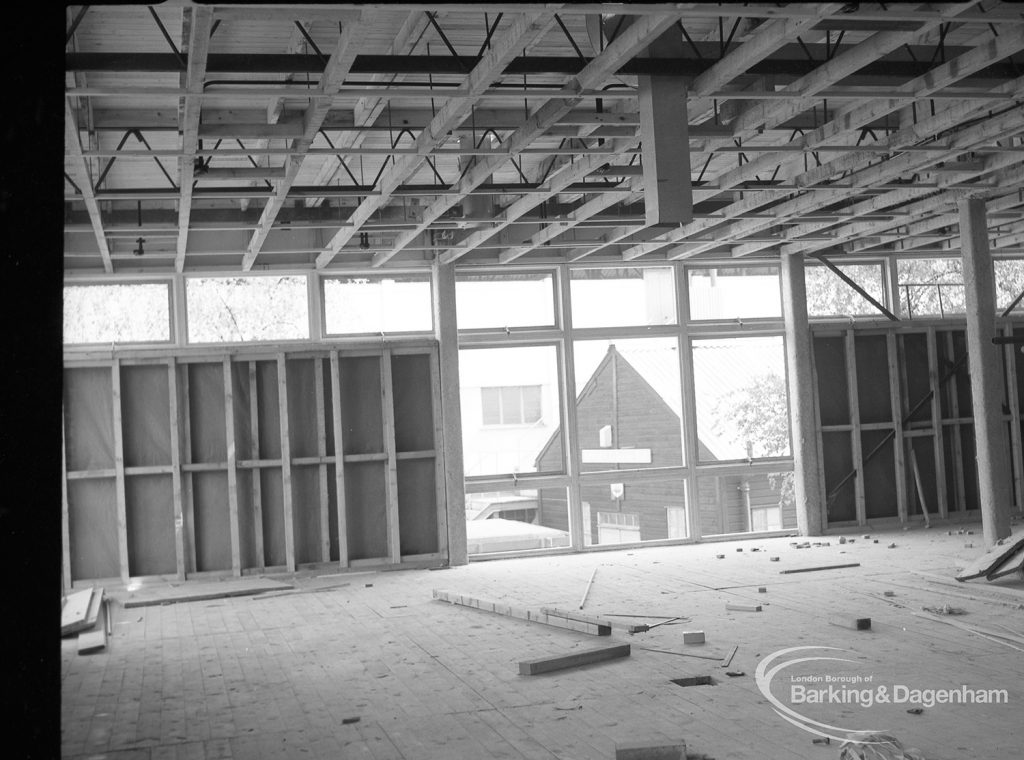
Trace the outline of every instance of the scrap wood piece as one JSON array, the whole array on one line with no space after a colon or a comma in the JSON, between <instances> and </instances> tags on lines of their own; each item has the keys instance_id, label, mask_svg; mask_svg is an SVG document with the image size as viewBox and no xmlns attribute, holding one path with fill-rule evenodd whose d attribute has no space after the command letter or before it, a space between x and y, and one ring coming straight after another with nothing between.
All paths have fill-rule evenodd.
<instances>
[{"instance_id":1,"label":"scrap wood piece","mask_svg":"<svg viewBox=\"0 0 1024 760\"><path fill-rule=\"evenodd\" d=\"M104 588L95 589L94 587L90 605L85 622L86 624L84 630L89 630L96 626L99 619L100 611L104 601Z\"/></svg>"},{"instance_id":2,"label":"scrap wood piece","mask_svg":"<svg viewBox=\"0 0 1024 760\"><path fill-rule=\"evenodd\" d=\"M507 616L585 633L602 636L611 634L611 625L606 623L597 624L545 613L541 611L517 608L507 605L435 589L431 592L434 599L462 606L470 607Z\"/></svg>"},{"instance_id":3,"label":"scrap wood piece","mask_svg":"<svg viewBox=\"0 0 1024 760\"><path fill-rule=\"evenodd\" d=\"M1002 560L986 574L986 579L990 581L1017 573L1024 575L1024 546L1021 546L1012 554L1006 557Z\"/></svg>"},{"instance_id":4,"label":"scrap wood piece","mask_svg":"<svg viewBox=\"0 0 1024 760\"><path fill-rule=\"evenodd\" d=\"M91 587L82 591L67 596L63 603L61 614L61 636L66 636L88 628L87 617L89 613L95 588Z\"/></svg>"},{"instance_id":5,"label":"scrap wood piece","mask_svg":"<svg viewBox=\"0 0 1024 760\"><path fill-rule=\"evenodd\" d=\"M738 650L738 645L734 645L732 649L728 655L724 658L722 663L720 667L725 668L729 667L733 658Z\"/></svg>"},{"instance_id":6,"label":"scrap wood piece","mask_svg":"<svg viewBox=\"0 0 1024 760\"><path fill-rule=\"evenodd\" d=\"M807 572L812 572L826 570L859 567L861 563L850 563L822 566L818 566L802 568L794 568L778 571L782 574L789 574Z\"/></svg>"},{"instance_id":7,"label":"scrap wood piece","mask_svg":"<svg viewBox=\"0 0 1024 760\"><path fill-rule=\"evenodd\" d=\"M871 619L867 617L860 618L856 617L838 616L829 617L829 624L840 627L848 628L854 630L871 630Z\"/></svg>"},{"instance_id":8,"label":"scrap wood piece","mask_svg":"<svg viewBox=\"0 0 1024 760\"><path fill-rule=\"evenodd\" d=\"M968 613L965 609L952 606L945 602L941 607L923 606L922 610L938 615L963 615Z\"/></svg>"},{"instance_id":9,"label":"scrap wood piece","mask_svg":"<svg viewBox=\"0 0 1024 760\"><path fill-rule=\"evenodd\" d=\"M680 652L640 646L635 648L645 651L688 657L692 657L700 659L721 661L721 657L717 656L684 652Z\"/></svg>"},{"instance_id":10,"label":"scrap wood piece","mask_svg":"<svg viewBox=\"0 0 1024 760\"><path fill-rule=\"evenodd\" d=\"M611 646L575 652L569 654L518 662L519 675L533 675L621 658L630 656L630 644L620 644Z\"/></svg>"},{"instance_id":11,"label":"scrap wood piece","mask_svg":"<svg viewBox=\"0 0 1024 760\"><path fill-rule=\"evenodd\" d=\"M78 646L77 651L79 655L88 654L105 650L108 642L108 603L105 599L99 606L96 621L92 630L83 632L78 635Z\"/></svg>"},{"instance_id":12,"label":"scrap wood piece","mask_svg":"<svg viewBox=\"0 0 1024 760\"><path fill-rule=\"evenodd\" d=\"M583 609L596 575L597 567L595 567L593 571L587 584L579 605L579 609Z\"/></svg>"},{"instance_id":13,"label":"scrap wood piece","mask_svg":"<svg viewBox=\"0 0 1024 760\"><path fill-rule=\"evenodd\" d=\"M165 587L161 586L135 591L128 596L123 603L124 608L130 608L196 601L201 601L254 594L266 591L275 591L295 588L292 584L265 578L244 578L240 579L202 583L190 581L180 586Z\"/></svg>"},{"instance_id":14,"label":"scrap wood piece","mask_svg":"<svg viewBox=\"0 0 1024 760\"><path fill-rule=\"evenodd\" d=\"M686 760L687 756L685 743L682 739L641 742L624 742L616 743L616 749L615 760Z\"/></svg>"},{"instance_id":15,"label":"scrap wood piece","mask_svg":"<svg viewBox=\"0 0 1024 760\"><path fill-rule=\"evenodd\" d=\"M1000 545L993 547L967 565L955 576L956 580L961 582L985 576L995 571L1016 554L1024 547L1024 529L1017 529Z\"/></svg>"},{"instance_id":16,"label":"scrap wood piece","mask_svg":"<svg viewBox=\"0 0 1024 760\"><path fill-rule=\"evenodd\" d=\"M759 604L746 604L727 602L726 605L726 611L733 611L761 612L763 607Z\"/></svg>"}]
</instances>

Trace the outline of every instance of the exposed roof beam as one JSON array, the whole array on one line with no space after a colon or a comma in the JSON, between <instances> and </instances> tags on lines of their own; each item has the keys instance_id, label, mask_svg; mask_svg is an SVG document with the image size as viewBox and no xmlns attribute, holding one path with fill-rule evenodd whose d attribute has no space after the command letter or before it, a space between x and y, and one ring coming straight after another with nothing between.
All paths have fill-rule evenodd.
<instances>
[{"instance_id":1,"label":"exposed roof beam","mask_svg":"<svg viewBox=\"0 0 1024 760\"><path fill-rule=\"evenodd\" d=\"M202 92L210 41L213 13L210 7L192 6L191 11L191 21L188 50L188 66L185 75L185 94L181 105L182 113L181 126L183 155L178 159L180 192L179 209L179 232L176 246L175 269L180 273L184 269L191 209L195 158L195 152L198 147L198 133L201 110L201 100L193 95Z\"/></svg>"},{"instance_id":2,"label":"exposed roof beam","mask_svg":"<svg viewBox=\"0 0 1024 760\"><path fill-rule=\"evenodd\" d=\"M549 100L533 112L524 124L505 141L505 147L512 153L526 146L581 101L580 92L599 86L625 62L629 60L667 29L680 17L677 13L641 17L624 31L563 88L566 96ZM458 183L459 195L439 198L426 210L421 228L398 236L391 250L373 257L373 266L380 266L395 256L435 219L468 194L506 161L507 157L487 157L476 164Z\"/></svg>"},{"instance_id":3,"label":"exposed roof beam","mask_svg":"<svg viewBox=\"0 0 1024 760\"><path fill-rule=\"evenodd\" d=\"M274 196L267 202L258 225L248 245L242 264L243 271L250 270L262 247L301 167L305 154L330 110L332 97L348 75L360 41L365 17L361 14L352 18L343 26L337 42L325 67L325 71L304 115L302 136L292 143L298 154L287 159L285 177L277 182Z\"/></svg>"},{"instance_id":4,"label":"exposed roof beam","mask_svg":"<svg viewBox=\"0 0 1024 760\"><path fill-rule=\"evenodd\" d=\"M66 96L64 100L65 115L65 145L67 152L70 174L80 189L96 239L104 270L108 273L113 273L113 268L109 248L104 231L100 210L93 189L92 179L85 159L82 153L79 130L76 125L76 119Z\"/></svg>"},{"instance_id":5,"label":"exposed roof beam","mask_svg":"<svg viewBox=\"0 0 1024 760\"><path fill-rule=\"evenodd\" d=\"M463 86L468 98L448 100L416 141L417 155L407 155L395 161L379 181L380 195L366 198L351 216L356 226L339 230L316 260L317 267L322 268L329 264L337 254L358 230L359 226L389 198L391 194L423 164L427 155L450 136L450 131L465 119L474 103L502 73L509 59L554 23L554 9L540 13L520 16L502 38L486 53L469 73Z\"/></svg>"}]
</instances>

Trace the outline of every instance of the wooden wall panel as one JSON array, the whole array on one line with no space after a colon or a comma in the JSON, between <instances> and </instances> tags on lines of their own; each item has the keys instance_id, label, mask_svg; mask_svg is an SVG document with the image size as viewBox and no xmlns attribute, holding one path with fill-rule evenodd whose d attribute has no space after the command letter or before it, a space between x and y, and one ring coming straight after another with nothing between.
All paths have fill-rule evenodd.
<instances>
[{"instance_id":1,"label":"wooden wall panel","mask_svg":"<svg viewBox=\"0 0 1024 760\"><path fill-rule=\"evenodd\" d=\"M311 457L318 456L318 449L315 394L314 359L287 360L287 374L289 430L291 453L292 458Z\"/></svg>"},{"instance_id":2,"label":"wooden wall panel","mask_svg":"<svg viewBox=\"0 0 1024 760\"><path fill-rule=\"evenodd\" d=\"M222 364L196 363L188 366L190 430L192 457L192 463L224 463L227 459L224 386Z\"/></svg>"},{"instance_id":3,"label":"wooden wall panel","mask_svg":"<svg viewBox=\"0 0 1024 760\"><path fill-rule=\"evenodd\" d=\"M256 537L256 517L254 507L253 481L254 477L258 477L258 470L246 469L239 469L237 473L238 503L238 515L240 546L240 559L242 568L255 568L261 566Z\"/></svg>"},{"instance_id":4,"label":"wooden wall panel","mask_svg":"<svg viewBox=\"0 0 1024 760\"><path fill-rule=\"evenodd\" d=\"M79 471L113 469L114 465L112 382L110 369L105 367L93 368L67 369L64 374L64 403L67 467L69 471Z\"/></svg>"},{"instance_id":5,"label":"wooden wall panel","mask_svg":"<svg viewBox=\"0 0 1024 760\"><path fill-rule=\"evenodd\" d=\"M888 379L888 362L887 341L885 335L859 335L855 337L856 372L860 418L861 423L879 423L892 421L892 408L890 390Z\"/></svg>"},{"instance_id":6,"label":"wooden wall panel","mask_svg":"<svg viewBox=\"0 0 1024 760\"><path fill-rule=\"evenodd\" d=\"M908 453L905 458L906 466L908 471L906 481L908 515L923 515L913 469L913 462L916 461L921 480L923 495L930 519L938 517L938 495L936 465L934 450L934 440L930 437L914 437L907 440ZM912 447L914 458L912 459L909 453Z\"/></svg>"},{"instance_id":7,"label":"wooden wall panel","mask_svg":"<svg viewBox=\"0 0 1024 760\"><path fill-rule=\"evenodd\" d=\"M265 566L285 566L286 559L281 468L261 468L260 473L262 508L262 520Z\"/></svg>"},{"instance_id":8,"label":"wooden wall panel","mask_svg":"<svg viewBox=\"0 0 1024 760\"><path fill-rule=\"evenodd\" d=\"M253 436L251 412L251 392L249 374L249 362L232 362L231 366L234 436L237 460L244 460L252 458L252 450Z\"/></svg>"},{"instance_id":9,"label":"wooden wall panel","mask_svg":"<svg viewBox=\"0 0 1024 760\"><path fill-rule=\"evenodd\" d=\"M345 454L380 453L384 452L380 356L342 358L340 362L341 382L341 410L345 428L344 433Z\"/></svg>"},{"instance_id":10,"label":"wooden wall panel","mask_svg":"<svg viewBox=\"0 0 1024 760\"><path fill-rule=\"evenodd\" d=\"M865 515L868 520L889 517L897 517L898 508L893 449L894 441L890 438L870 460L864 463L862 476L865 505ZM862 450L865 455L873 450L888 435L887 431L870 430L862 432Z\"/></svg>"},{"instance_id":11,"label":"wooden wall panel","mask_svg":"<svg viewBox=\"0 0 1024 760\"><path fill-rule=\"evenodd\" d=\"M818 381L818 394L820 409L820 421L822 425L841 425L850 423L848 392L846 378L845 343L843 337L816 337L813 342Z\"/></svg>"},{"instance_id":12,"label":"wooden wall panel","mask_svg":"<svg viewBox=\"0 0 1024 760\"><path fill-rule=\"evenodd\" d=\"M393 355L392 363L393 398L396 448L397 452L432 450L434 446L433 391L429 354L416 355Z\"/></svg>"},{"instance_id":13,"label":"wooden wall panel","mask_svg":"<svg viewBox=\"0 0 1024 760\"><path fill-rule=\"evenodd\" d=\"M275 360L255 361L257 382L259 433L259 459L278 459L281 455L280 422L277 364Z\"/></svg>"},{"instance_id":14,"label":"wooden wall panel","mask_svg":"<svg viewBox=\"0 0 1024 760\"><path fill-rule=\"evenodd\" d=\"M435 472L434 459L432 458L400 460L397 465L397 484L401 555L434 553L438 551L438 535Z\"/></svg>"},{"instance_id":15,"label":"wooden wall panel","mask_svg":"<svg viewBox=\"0 0 1024 760\"><path fill-rule=\"evenodd\" d=\"M68 482L69 524L71 574L73 580L118 577L120 573L114 478L75 480Z\"/></svg>"},{"instance_id":16,"label":"wooden wall panel","mask_svg":"<svg viewBox=\"0 0 1024 760\"><path fill-rule=\"evenodd\" d=\"M160 365L128 366L122 365L122 413L124 460L126 467L158 465L167 465L171 463L170 410L167 367Z\"/></svg>"},{"instance_id":17,"label":"wooden wall panel","mask_svg":"<svg viewBox=\"0 0 1024 760\"><path fill-rule=\"evenodd\" d=\"M310 563L322 561L320 546L320 495L318 466L293 466L291 474L295 546L295 563ZM291 385L289 373L289 391Z\"/></svg>"},{"instance_id":18,"label":"wooden wall panel","mask_svg":"<svg viewBox=\"0 0 1024 760\"><path fill-rule=\"evenodd\" d=\"M176 564L174 510L171 475L134 475L126 477L126 502L129 573L132 577L151 575L176 574ZM157 367L162 373L166 379L166 368Z\"/></svg>"},{"instance_id":19,"label":"wooden wall panel","mask_svg":"<svg viewBox=\"0 0 1024 760\"><path fill-rule=\"evenodd\" d=\"M904 415L927 395L932 388L929 373L929 360L927 344L927 335L923 333L910 333L902 336L903 348L902 352L903 364L902 375L905 382L902 392L902 408ZM931 421L931 405L924 404L911 418L909 428L925 425Z\"/></svg>"},{"instance_id":20,"label":"wooden wall panel","mask_svg":"<svg viewBox=\"0 0 1024 760\"><path fill-rule=\"evenodd\" d=\"M850 433L844 432L823 432L823 465L825 480L825 493L832 496L828 511L827 518L830 523L856 520L855 490L852 482L847 482L833 496L833 491L842 479L848 475L853 468L852 446Z\"/></svg>"},{"instance_id":21,"label":"wooden wall panel","mask_svg":"<svg viewBox=\"0 0 1024 760\"><path fill-rule=\"evenodd\" d=\"M228 484L226 472L194 472L192 476L194 500L195 538L197 571L231 570L232 560L228 503ZM223 411L218 420L223 430ZM219 364L216 368L220 377Z\"/></svg>"},{"instance_id":22,"label":"wooden wall panel","mask_svg":"<svg viewBox=\"0 0 1024 760\"><path fill-rule=\"evenodd\" d=\"M384 558L388 556L387 525L386 519L387 507L385 488L385 465L381 462L359 462L345 464L346 516L348 530L347 543L349 560L373 558Z\"/></svg>"},{"instance_id":23,"label":"wooden wall panel","mask_svg":"<svg viewBox=\"0 0 1024 760\"><path fill-rule=\"evenodd\" d=\"M337 507L337 494L336 473L334 465L328 465L327 468L328 477L327 481L329 512L328 517L329 553L329 560L333 562L340 561L338 522Z\"/></svg>"}]
</instances>

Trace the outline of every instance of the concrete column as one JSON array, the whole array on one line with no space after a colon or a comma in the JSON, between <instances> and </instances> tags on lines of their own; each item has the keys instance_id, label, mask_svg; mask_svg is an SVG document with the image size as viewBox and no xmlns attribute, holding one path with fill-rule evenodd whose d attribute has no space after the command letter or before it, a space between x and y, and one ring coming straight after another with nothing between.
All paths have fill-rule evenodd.
<instances>
[{"instance_id":1,"label":"concrete column","mask_svg":"<svg viewBox=\"0 0 1024 760\"><path fill-rule=\"evenodd\" d=\"M824 519L824 497L821 491L819 476L820 467L815 420L814 397L810 334L807 312L804 264L803 256L782 254L781 259L783 314L785 325L786 351L790 413L790 423L794 463L794 484L798 529L802 536L822 535Z\"/></svg>"},{"instance_id":2,"label":"concrete column","mask_svg":"<svg viewBox=\"0 0 1024 760\"><path fill-rule=\"evenodd\" d=\"M432 280L434 328L439 342L440 410L442 422L442 445L445 477L444 490L447 514L449 562L451 566L468 564L467 545L459 370L459 363L455 292L455 265L434 263Z\"/></svg>"},{"instance_id":3,"label":"concrete column","mask_svg":"<svg viewBox=\"0 0 1024 760\"><path fill-rule=\"evenodd\" d=\"M976 457L983 528L986 544L992 546L998 539L1010 536L1011 482L1007 430L1002 415L1003 386L1000 374L1003 366L999 348L991 340L996 335L995 320L996 311L992 257L989 249L985 201L972 198L959 201L960 231L967 314L967 341L976 445Z\"/></svg>"}]
</instances>

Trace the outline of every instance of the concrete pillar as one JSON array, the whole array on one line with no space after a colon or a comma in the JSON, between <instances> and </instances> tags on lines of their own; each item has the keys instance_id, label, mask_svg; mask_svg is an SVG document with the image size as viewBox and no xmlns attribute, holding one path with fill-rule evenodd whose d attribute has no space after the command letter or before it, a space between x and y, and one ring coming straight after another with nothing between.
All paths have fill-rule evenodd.
<instances>
[{"instance_id":1,"label":"concrete pillar","mask_svg":"<svg viewBox=\"0 0 1024 760\"><path fill-rule=\"evenodd\" d=\"M989 250L985 202L980 199L971 198L959 201L960 231L967 314L967 341L976 445L976 455L980 504L985 542L991 547L998 539L1010 536L1011 482L1007 429L1002 414L1003 390L1001 349L991 341L996 334L995 321L996 306L992 258Z\"/></svg>"},{"instance_id":2,"label":"concrete pillar","mask_svg":"<svg viewBox=\"0 0 1024 760\"><path fill-rule=\"evenodd\" d=\"M434 263L432 280L435 333L439 342L440 410L442 422L442 444L445 478L444 488L447 517L449 565L463 565L468 563L467 547L459 369L458 337L457 333L454 264Z\"/></svg>"},{"instance_id":3,"label":"concrete pillar","mask_svg":"<svg viewBox=\"0 0 1024 760\"><path fill-rule=\"evenodd\" d=\"M786 355L790 411L790 423L794 463L794 485L798 530L802 536L822 535L824 520L824 496L821 491L819 474L820 470L815 419L811 342L807 312L804 261L803 255L781 255L783 313L785 325Z\"/></svg>"}]
</instances>

